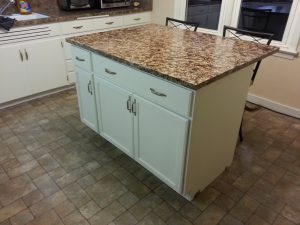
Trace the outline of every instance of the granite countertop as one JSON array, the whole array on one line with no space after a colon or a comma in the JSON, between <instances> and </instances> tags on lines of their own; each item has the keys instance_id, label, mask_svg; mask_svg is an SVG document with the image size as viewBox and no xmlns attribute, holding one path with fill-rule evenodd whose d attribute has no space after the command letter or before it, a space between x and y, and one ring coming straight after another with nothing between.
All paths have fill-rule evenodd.
<instances>
[{"instance_id":1,"label":"granite countertop","mask_svg":"<svg viewBox=\"0 0 300 225\"><path fill-rule=\"evenodd\" d=\"M48 18L31 20L21 21L16 21L13 27L18 27L36 25L50 23L62 22L74 20L78 18L86 17L107 15L112 16L123 15L148 11L152 11L152 0L143 0L141 7L129 7L109 9L87 9L68 11L63 11L58 8L56 1L52 0L36 0L31 2L32 12L43 14L49 16ZM6 13L6 14L17 13L16 7L10 7Z\"/></svg>"},{"instance_id":2,"label":"granite countertop","mask_svg":"<svg viewBox=\"0 0 300 225\"><path fill-rule=\"evenodd\" d=\"M254 63L264 58L277 52L278 48L232 38L223 38L218 36L196 32L183 30L154 24L151 24L142 26L80 36L66 39L68 42L120 62L127 65L155 75L189 88L196 90L214 81Z\"/></svg>"}]
</instances>

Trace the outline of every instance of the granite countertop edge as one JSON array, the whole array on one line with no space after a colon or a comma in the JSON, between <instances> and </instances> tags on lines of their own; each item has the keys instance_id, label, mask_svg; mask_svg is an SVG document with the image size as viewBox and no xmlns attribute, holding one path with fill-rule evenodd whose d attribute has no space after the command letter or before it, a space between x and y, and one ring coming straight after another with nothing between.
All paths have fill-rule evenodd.
<instances>
[{"instance_id":1,"label":"granite countertop edge","mask_svg":"<svg viewBox=\"0 0 300 225\"><path fill-rule=\"evenodd\" d=\"M148 69L144 67L126 60L107 53L99 50L95 50L95 49L87 45L78 43L78 42L71 40L71 38L67 38L66 41L74 45L88 50L92 52L108 58L116 61L127 66L146 72L181 86L188 88L188 89L197 90L226 76L253 64L261 60L278 52L279 52L279 48L274 49L274 51L265 54L260 57L257 58L228 70L222 74L218 74L218 76L213 77L202 82L200 84L194 85L183 80L169 76L168 74L161 73L155 70Z\"/></svg>"}]
</instances>

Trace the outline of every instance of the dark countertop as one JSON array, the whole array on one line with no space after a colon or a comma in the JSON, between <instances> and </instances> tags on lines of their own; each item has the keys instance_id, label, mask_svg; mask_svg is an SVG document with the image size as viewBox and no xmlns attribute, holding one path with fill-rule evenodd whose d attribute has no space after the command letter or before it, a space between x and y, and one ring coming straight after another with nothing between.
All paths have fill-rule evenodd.
<instances>
[{"instance_id":1,"label":"dark countertop","mask_svg":"<svg viewBox=\"0 0 300 225\"><path fill-rule=\"evenodd\" d=\"M219 36L189 31L152 24L137 27L98 33L76 37L68 38L67 41L73 44L120 62L127 65L163 78L189 88L196 90L214 81L254 63L266 57L278 52L279 48L231 38L223 38Z\"/></svg>"},{"instance_id":2,"label":"dark countertop","mask_svg":"<svg viewBox=\"0 0 300 225\"><path fill-rule=\"evenodd\" d=\"M55 0L36 0L31 2L31 7L33 12L43 14L49 16L49 18L32 20L22 21L16 21L13 27L18 27L36 25L50 23L63 22L68 21L75 20L80 17L84 17L97 16L106 15L113 16L130 14L135 13L139 13L148 11L152 11L152 0L144 0L143 4L139 7L135 8L136 7L129 7L110 9L88 9L69 11L63 11L59 9L57 5ZM6 14L17 13L16 8L14 7L10 7L9 11L6 12Z\"/></svg>"}]
</instances>

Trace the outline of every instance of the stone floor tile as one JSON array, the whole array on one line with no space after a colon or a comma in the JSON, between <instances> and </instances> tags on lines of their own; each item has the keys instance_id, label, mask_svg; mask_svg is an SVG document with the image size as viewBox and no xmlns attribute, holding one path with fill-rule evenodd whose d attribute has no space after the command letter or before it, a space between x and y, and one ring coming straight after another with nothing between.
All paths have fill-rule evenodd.
<instances>
[{"instance_id":1,"label":"stone floor tile","mask_svg":"<svg viewBox=\"0 0 300 225\"><path fill-rule=\"evenodd\" d=\"M31 160L33 161L30 161L18 167L12 169L8 171L7 172L8 175L13 178L14 177L16 177L21 175L29 171L38 166L38 164L36 160Z\"/></svg>"},{"instance_id":2,"label":"stone floor tile","mask_svg":"<svg viewBox=\"0 0 300 225\"><path fill-rule=\"evenodd\" d=\"M227 214L227 215L223 217L223 218L219 224L220 225L243 225L243 223L235 218L229 214Z\"/></svg>"},{"instance_id":3,"label":"stone floor tile","mask_svg":"<svg viewBox=\"0 0 300 225\"><path fill-rule=\"evenodd\" d=\"M11 204L4 207L0 208L0 223L3 222L11 217L15 216L17 214L27 208L26 207L26 206L22 200L17 200Z\"/></svg>"},{"instance_id":4,"label":"stone floor tile","mask_svg":"<svg viewBox=\"0 0 300 225\"><path fill-rule=\"evenodd\" d=\"M300 224L300 211L294 208L289 206L290 205L286 205L282 211L281 210L281 215L291 221L295 223L296 224Z\"/></svg>"},{"instance_id":5,"label":"stone floor tile","mask_svg":"<svg viewBox=\"0 0 300 225\"><path fill-rule=\"evenodd\" d=\"M121 183L114 177L112 175L108 175L93 185L89 186L86 190L86 191L101 208L103 208L107 206L127 192L127 190L125 186Z\"/></svg>"},{"instance_id":6,"label":"stone floor tile","mask_svg":"<svg viewBox=\"0 0 300 225\"><path fill-rule=\"evenodd\" d=\"M55 169L48 173L49 176L56 181L60 178L66 174L66 172L63 168L59 167Z\"/></svg>"},{"instance_id":7,"label":"stone floor tile","mask_svg":"<svg viewBox=\"0 0 300 225\"><path fill-rule=\"evenodd\" d=\"M89 223L92 225L106 225L113 221L114 220L120 215L127 210L118 202L113 202L112 204L103 209L91 218L89 219Z\"/></svg>"},{"instance_id":8,"label":"stone floor tile","mask_svg":"<svg viewBox=\"0 0 300 225\"><path fill-rule=\"evenodd\" d=\"M77 183L84 189L91 185L95 184L96 182L96 181L92 176L88 174L88 175L85 176L77 180Z\"/></svg>"},{"instance_id":9,"label":"stone floor tile","mask_svg":"<svg viewBox=\"0 0 300 225\"><path fill-rule=\"evenodd\" d=\"M233 199L233 200L238 201L242 198L243 194L243 192L242 192L235 187L223 181L217 179L210 185L212 186L218 191L228 196Z\"/></svg>"},{"instance_id":10,"label":"stone floor tile","mask_svg":"<svg viewBox=\"0 0 300 225\"><path fill-rule=\"evenodd\" d=\"M192 225L192 223L179 214L178 213L174 214L167 222L167 225Z\"/></svg>"},{"instance_id":11,"label":"stone floor tile","mask_svg":"<svg viewBox=\"0 0 300 225\"><path fill-rule=\"evenodd\" d=\"M192 204L193 204L197 207L202 211L206 209L219 195L221 193L210 187L208 187L198 194L192 202Z\"/></svg>"},{"instance_id":12,"label":"stone floor tile","mask_svg":"<svg viewBox=\"0 0 300 225\"><path fill-rule=\"evenodd\" d=\"M66 198L65 194L61 191L58 191L52 195L34 204L30 207L30 209L34 216L38 216L45 213L50 210L54 208L58 205L68 199Z\"/></svg>"},{"instance_id":13,"label":"stone floor tile","mask_svg":"<svg viewBox=\"0 0 300 225\"><path fill-rule=\"evenodd\" d=\"M136 219L139 220L145 216L150 212L159 206L162 201L162 199L156 195L152 193L150 194L141 200L135 205L131 208L129 210Z\"/></svg>"},{"instance_id":14,"label":"stone floor tile","mask_svg":"<svg viewBox=\"0 0 300 225\"><path fill-rule=\"evenodd\" d=\"M234 206L230 212L230 214L231 214L239 220L243 222L246 222L253 213L257 208L259 205L259 203L253 199L247 196L245 196Z\"/></svg>"},{"instance_id":15,"label":"stone floor tile","mask_svg":"<svg viewBox=\"0 0 300 225\"><path fill-rule=\"evenodd\" d=\"M26 224L27 225L61 225L61 222L59 218L56 213L52 210L51 211L47 211L47 212L37 217L33 220Z\"/></svg>"},{"instance_id":16,"label":"stone floor tile","mask_svg":"<svg viewBox=\"0 0 300 225\"><path fill-rule=\"evenodd\" d=\"M0 203L3 205L7 205L20 198L37 189L28 176L24 175L20 176L12 179L0 185Z\"/></svg>"},{"instance_id":17,"label":"stone floor tile","mask_svg":"<svg viewBox=\"0 0 300 225\"><path fill-rule=\"evenodd\" d=\"M114 223L117 225L134 225L138 222L130 212L127 211L125 212L118 217L118 218L114 220Z\"/></svg>"},{"instance_id":18,"label":"stone floor tile","mask_svg":"<svg viewBox=\"0 0 300 225\"><path fill-rule=\"evenodd\" d=\"M11 224L14 225L22 225L26 224L32 220L34 219L34 218L31 212L29 212L31 211L27 209L10 218Z\"/></svg>"},{"instance_id":19,"label":"stone floor tile","mask_svg":"<svg viewBox=\"0 0 300 225\"><path fill-rule=\"evenodd\" d=\"M100 167L100 164L96 161L91 161L87 163L84 165L85 170L88 170L86 171L91 172L96 169Z\"/></svg>"},{"instance_id":20,"label":"stone floor tile","mask_svg":"<svg viewBox=\"0 0 300 225\"><path fill-rule=\"evenodd\" d=\"M194 222L195 225L214 225L218 224L223 217L226 213L224 210L213 204L212 204L197 218Z\"/></svg>"},{"instance_id":21,"label":"stone floor tile","mask_svg":"<svg viewBox=\"0 0 300 225\"><path fill-rule=\"evenodd\" d=\"M33 180L35 184L43 194L46 197L51 195L59 191L59 187L56 184L48 174L45 174Z\"/></svg>"},{"instance_id":22,"label":"stone floor tile","mask_svg":"<svg viewBox=\"0 0 300 225\"><path fill-rule=\"evenodd\" d=\"M27 175L32 179L34 179L41 176L45 174L47 172L40 166L38 166L34 168L33 169L27 172Z\"/></svg>"},{"instance_id":23,"label":"stone floor tile","mask_svg":"<svg viewBox=\"0 0 300 225\"><path fill-rule=\"evenodd\" d=\"M38 157L38 161L43 168L48 172L49 172L59 167L60 166L56 160L48 153L45 154L39 158Z\"/></svg>"},{"instance_id":24,"label":"stone floor tile","mask_svg":"<svg viewBox=\"0 0 300 225\"><path fill-rule=\"evenodd\" d=\"M27 207L29 207L33 205L35 203L43 199L44 197L42 193L38 190L36 190L28 194L23 197L23 200Z\"/></svg>"},{"instance_id":25,"label":"stone floor tile","mask_svg":"<svg viewBox=\"0 0 300 225\"><path fill-rule=\"evenodd\" d=\"M163 202L163 203L159 205L159 206L154 209L154 213L160 217L163 221L166 221L176 212L175 209L165 202Z\"/></svg>"},{"instance_id":26,"label":"stone floor tile","mask_svg":"<svg viewBox=\"0 0 300 225\"><path fill-rule=\"evenodd\" d=\"M63 190L66 195L71 202L78 208L84 205L90 201L90 197L89 196L77 183L72 183L74 184L71 184L65 188Z\"/></svg>"},{"instance_id":27,"label":"stone floor tile","mask_svg":"<svg viewBox=\"0 0 300 225\"><path fill-rule=\"evenodd\" d=\"M58 187L63 188L72 183L76 181L80 178L86 175L87 175L87 171L83 168L78 168L64 175L56 180L56 183L60 186Z\"/></svg>"},{"instance_id":28,"label":"stone floor tile","mask_svg":"<svg viewBox=\"0 0 300 225\"><path fill-rule=\"evenodd\" d=\"M230 198L223 194L220 194L216 199L214 202L214 204L223 209L224 211L229 212L236 203L235 201L234 201Z\"/></svg>"},{"instance_id":29,"label":"stone floor tile","mask_svg":"<svg viewBox=\"0 0 300 225\"><path fill-rule=\"evenodd\" d=\"M101 210L99 206L93 201L91 201L86 204L82 206L81 206L79 210L82 215L87 219L91 218L91 217L99 211Z\"/></svg>"},{"instance_id":30,"label":"stone floor tile","mask_svg":"<svg viewBox=\"0 0 300 225\"><path fill-rule=\"evenodd\" d=\"M238 178L237 179L233 184L233 186L237 188L239 190L243 192L245 192L249 190L249 189L259 178L258 176L249 172L246 172Z\"/></svg>"},{"instance_id":31,"label":"stone floor tile","mask_svg":"<svg viewBox=\"0 0 300 225\"><path fill-rule=\"evenodd\" d=\"M118 199L119 203L127 209L128 209L132 206L139 200L135 195L128 191L129 192L127 192Z\"/></svg>"},{"instance_id":32,"label":"stone floor tile","mask_svg":"<svg viewBox=\"0 0 300 225\"><path fill-rule=\"evenodd\" d=\"M274 225L295 225L295 224L285 218L281 216L278 216L273 224Z\"/></svg>"},{"instance_id":33,"label":"stone floor tile","mask_svg":"<svg viewBox=\"0 0 300 225\"><path fill-rule=\"evenodd\" d=\"M201 213L200 209L193 204L191 203L189 203L184 206L184 207L180 209L180 214L184 217L190 221L194 221Z\"/></svg>"},{"instance_id":34,"label":"stone floor tile","mask_svg":"<svg viewBox=\"0 0 300 225\"><path fill-rule=\"evenodd\" d=\"M136 196L139 198L143 198L145 196L149 193L150 193L150 189L147 186L140 182L133 182L131 183L127 185L126 184L126 188L130 191Z\"/></svg>"},{"instance_id":35,"label":"stone floor tile","mask_svg":"<svg viewBox=\"0 0 300 225\"><path fill-rule=\"evenodd\" d=\"M6 220L2 222L0 222L0 225L11 225L11 224L10 220Z\"/></svg>"},{"instance_id":36,"label":"stone floor tile","mask_svg":"<svg viewBox=\"0 0 300 225\"><path fill-rule=\"evenodd\" d=\"M254 216L251 216L249 220L247 221L245 225L259 225L257 224L262 225L271 225L256 215L252 215Z\"/></svg>"},{"instance_id":37,"label":"stone floor tile","mask_svg":"<svg viewBox=\"0 0 300 225\"><path fill-rule=\"evenodd\" d=\"M266 207L262 205L261 205L256 209L255 214L256 215L262 219L270 224L272 224L276 218L277 217L277 213L268 207Z\"/></svg>"},{"instance_id":38,"label":"stone floor tile","mask_svg":"<svg viewBox=\"0 0 300 225\"><path fill-rule=\"evenodd\" d=\"M162 183L162 181L155 176L153 175L149 176L149 177L145 179L143 183L149 188L152 190L154 190L159 187Z\"/></svg>"},{"instance_id":39,"label":"stone floor tile","mask_svg":"<svg viewBox=\"0 0 300 225\"><path fill-rule=\"evenodd\" d=\"M68 200L65 201L56 206L54 209L57 214L60 218L63 218L68 215L76 209L74 205Z\"/></svg>"},{"instance_id":40,"label":"stone floor tile","mask_svg":"<svg viewBox=\"0 0 300 225\"><path fill-rule=\"evenodd\" d=\"M89 225L88 221L77 211L75 211L73 212L69 215L64 218L63 219L63 223L66 225Z\"/></svg>"},{"instance_id":41,"label":"stone floor tile","mask_svg":"<svg viewBox=\"0 0 300 225\"><path fill-rule=\"evenodd\" d=\"M176 210L178 210L182 208L182 207L188 203L188 200L187 200L183 197L171 189L169 188L167 188L167 191L163 193L163 194L159 196Z\"/></svg>"}]
</instances>

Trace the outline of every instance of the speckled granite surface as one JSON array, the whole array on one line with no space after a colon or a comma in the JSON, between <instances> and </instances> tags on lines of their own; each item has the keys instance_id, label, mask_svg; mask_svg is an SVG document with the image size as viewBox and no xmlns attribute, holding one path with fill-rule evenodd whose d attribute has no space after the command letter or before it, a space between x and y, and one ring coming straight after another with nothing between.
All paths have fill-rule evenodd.
<instances>
[{"instance_id":1,"label":"speckled granite surface","mask_svg":"<svg viewBox=\"0 0 300 225\"><path fill-rule=\"evenodd\" d=\"M278 48L230 38L223 38L218 36L189 31L152 24L148 25L88 35L70 38L66 40L73 44L87 49L120 62L177 83L181 85L195 90L224 76L254 63L278 51Z\"/></svg>"},{"instance_id":2,"label":"speckled granite surface","mask_svg":"<svg viewBox=\"0 0 300 225\"><path fill-rule=\"evenodd\" d=\"M13 27L18 27L42 24L60 22L69 21L77 19L79 17L85 17L107 15L112 16L123 15L142 12L148 11L152 11L152 0L141 0L141 6L136 8L132 7L119 8L111 9L102 9L104 10L96 9L79 10L69 11L63 11L59 9L57 5L56 0L33 0L29 3L31 3L31 7L33 12L43 14L49 16L49 18L33 20L21 21L17 21ZM17 13L16 7L12 6L7 10L6 14ZM0 3L3 3L3 0L0 0Z\"/></svg>"}]
</instances>

